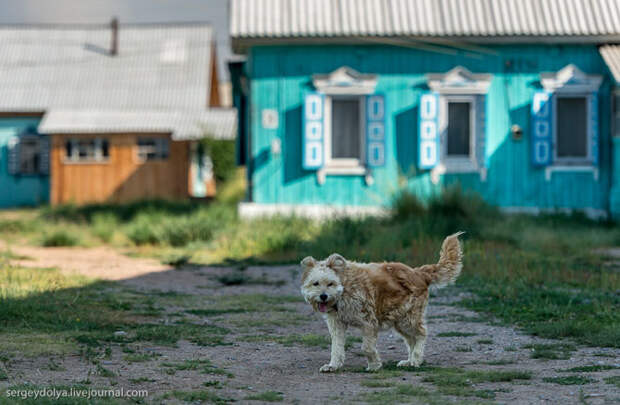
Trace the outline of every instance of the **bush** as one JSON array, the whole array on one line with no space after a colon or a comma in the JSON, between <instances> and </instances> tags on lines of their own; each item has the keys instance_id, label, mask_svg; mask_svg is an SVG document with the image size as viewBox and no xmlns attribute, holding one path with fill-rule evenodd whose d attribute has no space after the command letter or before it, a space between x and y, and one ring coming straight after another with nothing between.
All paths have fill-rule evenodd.
<instances>
[{"instance_id":1,"label":"bush","mask_svg":"<svg viewBox=\"0 0 620 405\"><path fill-rule=\"evenodd\" d=\"M44 232L41 241L41 245L47 247L74 246L79 243L79 238L74 234L64 229L55 229L57 230L48 231Z\"/></svg>"},{"instance_id":2,"label":"bush","mask_svg":"<svg viewBox=\"0 0 620 405\"><path fill-rule=\"evenodd\" d=\"M117 217L110 213L98 213L93 216L92 223L92 230L93 234L103 241L107 243L111 240L118 225Z\"/></svg>"},{"instance_id":3,"label":"bush","mask_svg":"<svg viewBox=\"0 0 620 405\"><path fill-rule=\"evenodd\" d=\"M158 244L160 240L154 219L148 215L140 215L126 228L126 235L135 245Z\"/></svg>"},{"instance_id":4,"label":"bush","mask_svg":"<svg viewBox=\"0 0 620 405\"><path fill-rule=\"evenodd\" d=\"M204 138L201 142L201 146L208 154L210 156L213 163L213 171L217 182L225 182L234 176L236 171L235 148L235 141L227 140L219 140Z\"/></svg>"},{"instance_id":5,"label":"bush","mask_svg":"<svg viewBox=\"0 0 620 405\"><path fill-rule=\"evenodd\" d=\"M407 190L404 190L396 196L392 204L392 216L396 219L400 220L415 217L420 217L426 214L426 208L418 196Z\"/></svg>"}]
</instances>

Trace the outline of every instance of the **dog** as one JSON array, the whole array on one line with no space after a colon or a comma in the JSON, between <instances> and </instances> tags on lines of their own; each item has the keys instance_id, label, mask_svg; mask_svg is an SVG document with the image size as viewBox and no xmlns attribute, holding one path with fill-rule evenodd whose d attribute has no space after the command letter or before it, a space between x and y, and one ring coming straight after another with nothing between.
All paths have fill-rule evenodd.
<instances>
[{"instance_id":1,"label":"dog","mask_svg":"<svg viewBox=\"0 0 620 405\"><path fill-rule=\"evenodd\" d=\"M454 282L460 274L462 267L462 248L458 238L462 231L447 237L443 242L438 263L413 268L401 263L360 263L349 261L337 253L332 254L326 260L318 261L312 257L306 257L300 262L303 269L301 291L307 303L311 305L314 311L324 315L331 338L331 358L329 363L322 366L319 372L334 372L343 366L345 359L345 349L346 331L348 327L360 328L363 336L362 349L368 360L367 371L374 371L382 368L382 362L376 347L378 332L382 329L394 328L403 338L408 350L408 358L397 363L401 367L408 366L419 367L422 363L427 332L425 324L425 314L428 301L430 287L438 288Z\"/></svg>"}]
</instances>

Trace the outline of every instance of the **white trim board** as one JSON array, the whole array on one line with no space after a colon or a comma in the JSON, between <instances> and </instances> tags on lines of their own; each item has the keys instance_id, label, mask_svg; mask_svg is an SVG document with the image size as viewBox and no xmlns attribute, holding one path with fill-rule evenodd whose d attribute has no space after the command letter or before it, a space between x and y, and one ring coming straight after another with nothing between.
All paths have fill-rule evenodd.
<instances>
[{"instance_id":1,"label":"white trim board","mask_svg":"<svg viewBox=\"0 0 620 405\"><path fill-rule=\"evenodd\" d=\"M343 206L333 205L309 204L264 204L248 202L241 202L238 206L238 213L241 218L271 217L276 215L293 216L316 219L325 219L341 217L387 216L390 210L379 206L353 206L347 205Z\"/></svg>"},{"instance_id":2,"label":"white trim board","mask_svg":"<svg viewBox=\"0 0 620 405\"><path fill-rule=\"evenodd\" d=\"M344 206L313 204L266 204L247 202L241 202L238 206L238 212L240 217L246 219L265 217L271 217L279 215L284 216L294 216L313 219L326 219L342 217L355 217L359 218L371 216L380 217L389 215L389 208L378 206ZM563 207L549 208L545 208L521 206L510 206L508 207L499 207L500 211L509 214L525 214L534 215L560 213L565 214L569 214L573 212L584 212L587 217L593 219L603 219L608 218L609 214L605 210L588 207L580 209Z\"/></svg>"}]
</instances>

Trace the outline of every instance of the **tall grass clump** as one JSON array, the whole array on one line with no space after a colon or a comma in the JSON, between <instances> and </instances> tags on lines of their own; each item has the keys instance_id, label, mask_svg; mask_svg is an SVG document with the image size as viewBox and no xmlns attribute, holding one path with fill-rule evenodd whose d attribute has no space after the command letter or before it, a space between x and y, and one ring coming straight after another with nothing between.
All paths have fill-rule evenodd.
<instances>
[{"instance_id":1,"label":"tall grass clump","mask_svg":"<svg viewBox=\"0 0 620 405\"><path fill-rule=\"evenodd\" d=\"M40 242L41 246L50 247L77 246L80 242L80 237L70 230L71 229L55 228L57 229L45 230L40 238Z\"/></svg>"},{"instance_id":2,"label":"tall grass clump","mask_svg":"<svg viewBox=\"0 0 620 405\"><path fill-rule=\"evenodd\" d=\"M106 243L110 242L118 226L118 221L117 217L112 214L108 213L98 213L93 216L92 221L92 233L96 236L102 241Z\"/></svg>"}]
</instances>

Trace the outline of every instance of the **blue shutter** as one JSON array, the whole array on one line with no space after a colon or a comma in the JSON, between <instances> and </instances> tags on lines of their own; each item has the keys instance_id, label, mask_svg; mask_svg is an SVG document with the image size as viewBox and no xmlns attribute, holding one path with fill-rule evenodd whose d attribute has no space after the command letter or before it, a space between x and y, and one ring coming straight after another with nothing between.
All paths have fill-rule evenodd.
<instances>
[{"instance_id":1,"label":"blue shutter","mask_svg":"<svg viewBox=\"0 0 620 405\"><path fill-rule=\"evenodd\" d=\"M538 91L534 93L532 105L531 152L531 161L534 166L546 166L552 163L553 146L552 135L553 111L552 105L553 97L551 93L544 91Z\"/></svg>"},{"instance_id":2,"label":"blue shutter","mask_svg":"<svg viewBox=\"0 0 620 405\"><path fill-rule=\"evenodd\" d=\"M420 169L431 169L439 163L440 153L440 140L438 124L439 112L439 97L438 93L432 92L422 94L419 105L419 126L418 147L419 157L418 161Z\"/></svg>"},{"instance_id":3,"label":"blue shutter","mask_svg":"<svg viewBox=\"0 0 620 405\"><path fill-rule=\"evenodd\" d=\"M304 101L303 124L303 140L302 144L303 152L303 168L310 170L317 169L323 166L324 162L324 95L316 92L306 93Z\"/></svg>"},{"instance_id":4,"label":"blue shutter","mask_svg":"<svg viewBox=\"0 0 620 405\"><path fill-rule=\"evenodd\" d=\"M50 143L49 136L43 135L39 137L39 173L43 175L49 175L50 157Z\"/></svg>"},{"instance_id":5,"label":"blue shutter","mask_svg":"<svg viewBox=\"0 0 620 405\"><path fill-rule=\"evenodd\" d=\"M20 138L17 136L12 136L8 141L7 148L8 146L8 157L7 161L8 165L8 173L12 175L17 175L20 171L20 164L19 160L20 150L19 152L20 146Z\"/></svg>"},{"instance_id":6,"label":"blue shutter","mask_svg":"<svg viewBox=\"0 0 620 405\"><path fill-rule=\"evenodd\" d=\"M476 127L475 140L475 154L477 166L480 168L486 167L485 147L486 139L486 95L476 95L475 114L475 123Z\"/></svg>"},{"instance_id":7,"label":"blue shutter","mask_svg":"<svg viewBox=\"0 0 620 405\"><path fill-rule=\"evenodd\" d=\"M386 136L385 132L386 122L385 96L378 94L366 96L366 157L367 165L372 168L381 167L385 165L386 153Z\"/></svg>"},{"instance_id":8,"label":"blue shutter","mask_svg":"<svg viewBox=\"0 0 620 405\"><path fill-rule=\"evenodd\" d=\"M589 124L590 134L590 140L591 144L590 147L592 159L592 163L594 166L598 166L599 156L599 130L598 97L598 93L594 92L589 98L590 108L590 120Z\"/></svg>"}]
</instances>

